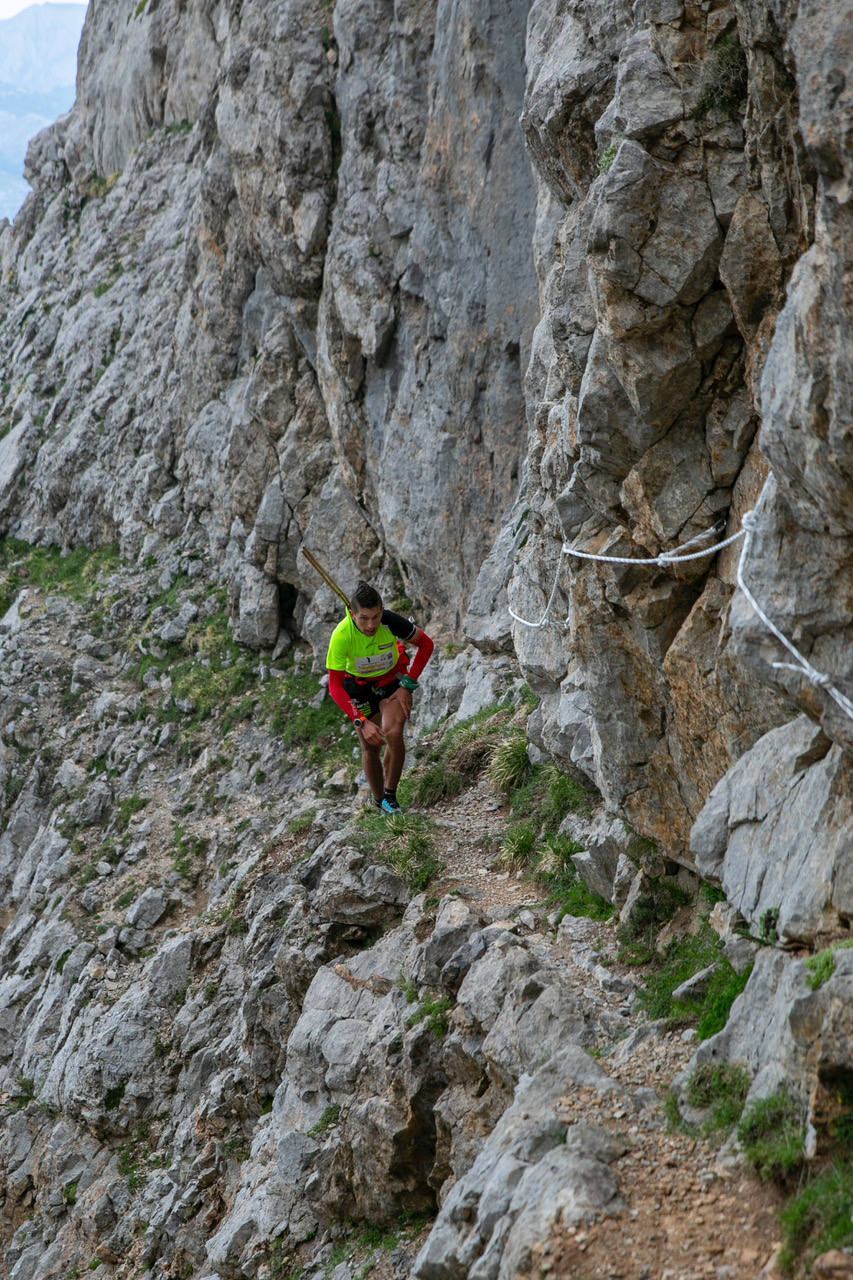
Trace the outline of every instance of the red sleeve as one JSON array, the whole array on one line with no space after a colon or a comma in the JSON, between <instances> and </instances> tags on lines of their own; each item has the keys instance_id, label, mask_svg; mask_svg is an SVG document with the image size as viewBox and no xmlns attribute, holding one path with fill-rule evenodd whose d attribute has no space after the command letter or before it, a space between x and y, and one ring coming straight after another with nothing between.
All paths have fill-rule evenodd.
<instances>
[{"instance_id":1,"label":"red sleeve","mask_svg":"<svg viewBox=\"0 0 853 1280\"><path fill-rule=\"evenodd\" d=\"M425 632L421 631L419 639L414 642L417 648L417 652L413 660L408 674L410 675L412 679L417 680L427 663L434 649L434 642Z\"/></svg>"},{"instance_id":2,"label":"red sleeve","mask_svg":"<svg viewBox=\"0 0 853 1280\"><path fill-rule=\"evenodd\" d=\"M337 670L329 670L329 694L352 722L358 713L351 699L344 689L344 680L347 673Z\"/></svg>"}]
</instances>

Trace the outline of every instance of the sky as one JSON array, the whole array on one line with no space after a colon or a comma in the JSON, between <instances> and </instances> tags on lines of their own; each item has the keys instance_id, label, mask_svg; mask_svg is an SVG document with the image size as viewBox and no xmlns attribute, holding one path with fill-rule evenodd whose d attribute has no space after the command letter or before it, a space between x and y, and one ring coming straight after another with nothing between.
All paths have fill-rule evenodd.
<instances>
[{"instance_id":1,"label":"sky","mask_svg":"<svg viewBox=\"0 0 853 1280\"><path fill-rule=\"evenodd\" d=\"M26 0L0 0L0 25L3 33L0 39L0 219L14 217L29 191L23 172L27 141L73 104L77 48L86 8L85 3L33 3ZM28 12L18 21L23 10Z\"/></svg>"},{"instance_id":2,"label":"sky","mask_svg":"<svg viewBox=\"0 0 853 1280\"><path fill-rule=\"evenodd\" d=\"M14 16L25 8L32 7L33 3L38 3L38 0L0 0L0 20L6 19Z\"/></svg>"}]
</instances>

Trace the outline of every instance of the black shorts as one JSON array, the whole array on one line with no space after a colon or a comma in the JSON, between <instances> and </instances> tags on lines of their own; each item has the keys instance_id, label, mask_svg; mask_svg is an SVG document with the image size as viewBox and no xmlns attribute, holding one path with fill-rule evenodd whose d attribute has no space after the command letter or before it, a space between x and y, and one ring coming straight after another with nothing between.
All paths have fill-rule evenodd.
<instances>
[{"instance_id":1,"label":"black shorts","mask_svg":"<svg viewBox=\"0 0 853 1280\"><path fill-rule=\"evenodd\" d=\"M395 679L379 687L358 681L352 677L346 676L343 682L344 689L352 700L360 714L368 718L376 714L379 710L381 702L397 691L400 687L399 681Z\"/></svg>"}]
</instances>

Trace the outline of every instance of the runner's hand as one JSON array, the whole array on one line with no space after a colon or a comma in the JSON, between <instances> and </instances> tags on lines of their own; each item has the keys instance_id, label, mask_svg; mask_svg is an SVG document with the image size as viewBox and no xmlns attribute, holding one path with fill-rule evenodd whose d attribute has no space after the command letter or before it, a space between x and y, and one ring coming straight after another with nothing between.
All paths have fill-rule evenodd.
<instances>
[{"instance_id":1,"label":"runner's hand","mask_svg":"<svg viewBox=\"0 0 853 1280\"><path fill-rule=\"evenodd\" d=\"M402 707L406 721L410 718L412 707L412 694L410 690L406 689L401 686L391 696L388 700L396 702Z\"/></svg>"},{"instance_id":2,"label":"runner's hand","mask_svg":"<svg viewBox=\"0 0 853 1280\"><path fill-rule=\"evenodd\" d=\"M366 745L373 747L381 747L386 741L385 736L379 726L368 719L361 728L360 733Z\"/></svg>"}]
</instances>

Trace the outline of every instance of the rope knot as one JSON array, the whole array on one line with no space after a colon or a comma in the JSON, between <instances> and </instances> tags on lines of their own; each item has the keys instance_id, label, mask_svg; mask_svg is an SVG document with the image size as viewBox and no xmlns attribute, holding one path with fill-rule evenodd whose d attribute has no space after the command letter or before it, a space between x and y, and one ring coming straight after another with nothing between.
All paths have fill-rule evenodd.
<instances>
[{"instance_id":1,"label":"rope knot","mask_svg":"<svg viewBox=\"0 0 853 1280\"><path fill-rule=\"evenodd\" d=\"M815 674L811 677L814 684L822 688L829 688L832 684L832 678L828 673L815 672Z\"/></svg>"},{"instance_id":2,"label":"rope knot","mask_svg":"<svg viewBox=\"0 0 853 1280\"><path fill-rule=\"evenodd\" d=\"M752 510L743 514L741 521L742 528L748 532L753 532L757 530L758 526L758 520L756 510Z\"/></svg>"}]
</instances>

